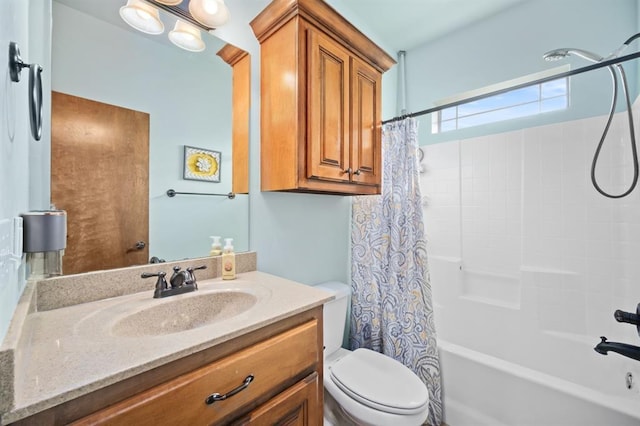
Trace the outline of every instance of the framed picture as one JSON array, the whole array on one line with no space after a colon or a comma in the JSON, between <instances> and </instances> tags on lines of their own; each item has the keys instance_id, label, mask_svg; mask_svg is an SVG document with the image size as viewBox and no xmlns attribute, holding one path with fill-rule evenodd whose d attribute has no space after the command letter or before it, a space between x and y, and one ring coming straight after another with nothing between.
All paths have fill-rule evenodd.
<instances>
[{"instance_id":1,"label":"framed picture","mask_svg":"<svg viewBox=\"0 0 640 426\"><path fill-rule=\"evenodd\" d=\"M187 180L193 180L213 182L220 182L221 152L188 146L184 145L184 169L183 178Z\"/></svg>"}]
</instances>

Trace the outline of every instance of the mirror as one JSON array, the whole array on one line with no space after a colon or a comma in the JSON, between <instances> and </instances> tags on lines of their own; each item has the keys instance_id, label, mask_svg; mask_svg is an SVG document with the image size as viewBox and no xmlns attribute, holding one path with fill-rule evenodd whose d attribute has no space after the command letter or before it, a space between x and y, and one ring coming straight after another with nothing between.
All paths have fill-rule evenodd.
<instances>
[{"instance_id":1,"label":"mirror","mask_svg":"<svg viewBox=\"0 0 640 426\"><path fill-rule=\"evenodd\" d=\"M205 50L198 53L185 51L172 44L167 37L177 18L160 9L160 15L165 27L163 33L158 35L145 34L130 27L119 17L119 10L127 0L53 0L52 60L52 91L63 93L149 114L149 159L148 176L149 198L149 254L168 261L209 255L211 234L233 238L236 252L248 251L248 194L237 194L233 200L223 196L179 195L168 197L167 190L172 189L178 192L227 194L232 191L231 140L232 106L231 102L232 68L216 55L226 42L202 31ZM219 182L189 180L184 178L185 146L220 152ZM117 181L94 183L88 175L87 180L76 185L118 185Z\"/></svg>"}]
</instances>

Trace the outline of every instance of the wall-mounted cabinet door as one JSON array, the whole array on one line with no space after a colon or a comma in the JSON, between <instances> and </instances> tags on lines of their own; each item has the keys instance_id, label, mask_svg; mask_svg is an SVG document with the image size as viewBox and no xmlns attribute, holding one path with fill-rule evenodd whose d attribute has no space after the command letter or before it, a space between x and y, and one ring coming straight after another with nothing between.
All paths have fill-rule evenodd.
<instances>
[{"instance_id":1,"label":"wall-mounted cabinet door","mask_svg":"<svg viewBox=\"0 0 640 426\"><path fill-rule=\"evenodd\" d=\"M380 95L381 85L381 74L374 69L357 58L353 58L351 64L351 140L350 165L352 181L362 184L377 185L381 180L381 133L380 127L381 117Z\"/></svg>"},{"instance_id":2,"label":"wall-mounted cabinet door","mask_svg":"<svg viewBox=\"0 0 640 426\"><path fill-rule=\"evenodd\" d=\"M349 109L350 54L332 39L316 31L310 29L307 33L308 37L308 56L309 60L308 79L309 96L308 101L308 135L307 178L313 178L349 181L351 175L348 170L350 166Z\"/></svg>"}]
</instances>

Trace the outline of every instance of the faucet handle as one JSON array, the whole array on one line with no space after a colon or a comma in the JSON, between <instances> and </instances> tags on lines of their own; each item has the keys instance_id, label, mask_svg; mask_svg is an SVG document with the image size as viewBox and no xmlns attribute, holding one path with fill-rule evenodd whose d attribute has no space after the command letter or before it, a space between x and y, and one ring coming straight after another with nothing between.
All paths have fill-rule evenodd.
<instances>
[{"instance_id":1,"label":"faucet handle","mask_svg":"<svg viewBox=\"0 0 640 426\"><path fill-rule=\"evenodd\" d=\"M157 277L160 279L165 277L166 275L166 273L161 271L162 272L154 273L145 272L141 274L141 278L145 278L144 279L153 277Z\"/></svg>"},{"instance_id":2,"label":"faucet handle","mask_svg":"<svg viewBox=\"0 0 640 426\"><path fill-rule=\"evenodd\" d=\"M639 336L640 334L640 303L637 305L636 314L619 310L614 311L614 317L618 322L627 323L634 325L636 325Z\"/></svg>"},{"instance_id":3,"label":"faucet handle","mask_svg":"<svg viewBox=\"0 0 640 426\"><path fill-rule=\"evenodd\" d=\"M205 264L197 267L189 267L186 269L187 273L187 279L186 284L194 284L197 288L196 278L194 272L196 270L202 270L207 268Z\"/></svg>"},{"instance_id":4,"label":"faucet handle","mask_svg":"<svg viewBox=\"0 0 640 426\"><path fill-rule=\"evenodd\" d=\"M147 272L141 274L141 278L158 277L155 287L154 298L158 298L161 297L161 293L169 287L165 279L166 274L165 272L151 273L145 273Z\"/></svg>"}]
</instances>

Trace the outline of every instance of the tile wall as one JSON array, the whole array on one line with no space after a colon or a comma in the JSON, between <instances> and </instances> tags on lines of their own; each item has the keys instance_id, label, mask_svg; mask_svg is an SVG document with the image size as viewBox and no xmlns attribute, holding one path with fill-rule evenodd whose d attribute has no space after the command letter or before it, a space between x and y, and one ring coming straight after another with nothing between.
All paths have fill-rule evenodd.
<instances>
[{"instance_id":1,"label":"tile wall","mask_svg":"<svg viewBox=\"0 0 640 426\"><path fill-rule=\"evenodd\" d=\"M640 344L635 327L614 322L613 313L617 308L633 312L640 301L640 187L624 199L608 199L596 193L590 182L591 160L607 117L586 119L433 145L423 146L426 172L421 175L421 181L435 304L439 338L554 373L571 375L572 349L556 358L567 363L544 363L547 353L541 346L552 344L576 345L580 353L593 357L591 349L603 334L613 341ZM596 170L601 186L613 193L621 193L633 177L626 116L617 114ZM494 345L492 334L511 342L505 345ZM454 313L460 316L456 326L446 318ZM470 327L460 327L460 319L465 323Z\"/></svg>"}]
</instances>

